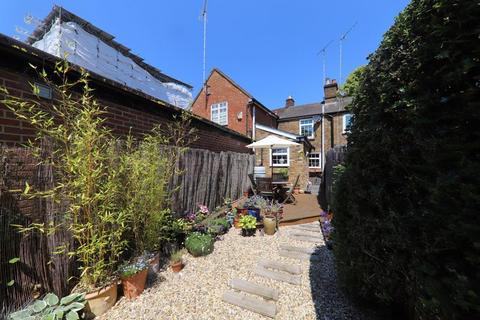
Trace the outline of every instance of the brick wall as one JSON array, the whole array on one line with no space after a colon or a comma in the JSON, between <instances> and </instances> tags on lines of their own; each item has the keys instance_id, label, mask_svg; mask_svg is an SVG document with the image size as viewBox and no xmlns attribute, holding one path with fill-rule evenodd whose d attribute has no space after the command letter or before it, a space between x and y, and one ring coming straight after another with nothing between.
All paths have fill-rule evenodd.
<instances>
[{"instance_id":1,"label":"brick wall","mask_svg":"<svg viewBox=\"0 0 480 320\"><path fill-rule=\"evenodd\" d=\"M147 133L155 124L171 121L174 113L171 109L134 94L104 84L92 82L97 100L103 105L107 107L106 122L113 130L114 134L127 134L130 129L133 134ZM252 151L244 146L250 143L250 139L235 133L197 119L192 119L192 126L196 128L197 141L193 143L192 147L210 150L215 152L226 151L245 153ZM34 130L28 123L19 119L4 106L0 105L0 142L11 146L24 143L34 136ZM33 80L32 76L26 72L27 68L21 64L13 64L5 65L0 61L0 85L6 87L11 94L21 97L33 98L28 82Z\"/></svg>"},{"instance_id":2,"label":"brick wall","mask_svg":"<svg viewBox=\"0 0 480 320\"><path fill-rule=\"evenodd\" d=\"M281 167L274 167L272 172L277 173L282 168L288 168L289 182L293 184L298 174L299 176L299 185L300 189L305 190L309 176L308 169L308 163L307 159L305 155L305 150L303 145L298 146L293 146L289 148L289 153L290 161L289 166ZM271 176L270 155L270 150L267 148L255 150L256 154L256 166L261 166L265 167L266 174L269 178ZM271 134L260 129L257 129L257 141Z\"/></svg>"},{"instance_id":3,"label":"brick wall","mask_svg":"<svg viewBox=\"0 0 480 320\"><path fill-rule=\"evenodd\" d=\"M191 109L193 113L207 119L211 119L211 105L213 104L228 101L228 123L227 127L244 135L248 135L252 122L251 115L247 107L250 97L244 93L219 73L214 70L209 78L207 82L209 95L206 103L204 90L202 90L193 104ZM237 114L242 111L243 118L238 120Z\"/></svg>"}]
</instances>

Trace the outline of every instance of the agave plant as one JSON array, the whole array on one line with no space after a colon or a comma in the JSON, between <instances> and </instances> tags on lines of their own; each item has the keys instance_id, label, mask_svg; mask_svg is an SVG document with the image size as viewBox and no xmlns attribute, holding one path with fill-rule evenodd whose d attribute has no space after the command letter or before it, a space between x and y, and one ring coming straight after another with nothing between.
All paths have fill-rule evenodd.
<instances>
[{"instance_id":1,"label":"agave plant","mask_svg":"<svg viewBox=\"0 0 480 320\"><path fill-rule=\"evenodd\" d=\"M11 320L39 320L37 319L46 320L76 320L80 319L79 312L84 308L86 303L84 294L74 293L60 299L54 293L48 293L43 299L35 301L27 307L23 309L11 314L8 319Z\"/></svg>"}]
</instances>

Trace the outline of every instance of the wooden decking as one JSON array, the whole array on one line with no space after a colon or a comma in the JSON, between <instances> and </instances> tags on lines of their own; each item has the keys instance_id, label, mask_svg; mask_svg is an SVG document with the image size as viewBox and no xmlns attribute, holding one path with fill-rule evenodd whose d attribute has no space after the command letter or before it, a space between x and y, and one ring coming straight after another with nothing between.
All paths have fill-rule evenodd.
<instances>
[{"instance_id":1,"label":"wooden decking","mask_svg":"<svg viewBox=\"0 0 480 320\"><path fill-rule=\"evenodd\" d=\"M321 208L318 202L316 194L299 194L294 196L297 200L297 205L289 204L284 205L284 216L279 225L288 225L301 224L316 221L318 221L320 216Z\"/></svg>"}]
</instances>

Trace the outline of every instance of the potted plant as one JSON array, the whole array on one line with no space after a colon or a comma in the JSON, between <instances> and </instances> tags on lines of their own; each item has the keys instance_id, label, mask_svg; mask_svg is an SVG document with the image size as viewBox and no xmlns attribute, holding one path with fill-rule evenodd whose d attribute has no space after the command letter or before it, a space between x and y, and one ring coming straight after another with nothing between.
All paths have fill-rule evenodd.
<instances>
[{"instance_id":1,"label":"potted plant","mask_svg":"<svg viewBox=\"0 0 480 320\"><path fill-rule=\"evenodd\" d=\"M126 298L130 299L138 297L144 290L148 272L148 267L149 265L145 257L141 257L135 262L130 264L126 264L122 265L119 269L119 273L121 280L124 294Z\"/></svg>"},{"instance_id":2,"label":"potted plant","mask_svg":"<svg viewBox=\"0 0 480 320\"><path fill-rule=\"evenodd\" d=\"M255 233L256 229L256 225L257 219L253 216L249 215L245 215L240 218L240 220L239 224L242 229L242 236L253 236Z\"/></svg>"},{"instance_id":3,"label":"potted plant","mask_svg":"<svg viewBox=\"0 0 480 320\"><path fill-rule=\"evenodd\" d=\"M55 319L59 320L68 319L80 319L82 310L84 309L86 303L84 294L78 293L71 294L60 299L54 293L47 293L43 299L35 301L26 307L9 315L8 319L11 320L40 319Z\"/></svg>"},{"instance_id":4,"label":"potted plant","mask_svg":"<svg viewBox=\"0 0 480 320\"><path fill-rule=\"evenodd\" d=\"M182 257L183 255L183 250L178 250L171 255L170 260L170 266L172 270L172 271L177 273L181 271L182 270L184 266Z\"/></svg>"},{"instance_id":5,"label":"potted plant","mask_svg":"<svg viewBox=\"0 0 480 320\"><path fill-rule=\"evenodd\" d=\"M275 233L278 228L278 224L281 214L282 209L282 205L277 202L273 202L269 205L267 213L263 221L264 225L264 230L267 235L271 235L275 234Z\"/></svg>"},{"instance_id":6,"label":"potted plant","mask_svg":"<svg viewBox=\"0 0 480 320\"><path fill-rule=\"evenodd\" d=\"M241 199L236 203L237 215L240 217L244 215L248 214L248 209L247 205L248 198L246 199Z\"/></svg>"},{"instance_id":7,"label":"potted plant","mask_svg":"<svg viewBox=\"0 0 480 320\"><path fill-rule=\"evenodd\" d=\"M248 198L244 204L244 207L248 209L248 214L253 216L258 220L262 219L260 214L261 210L266 208L268 204L266 200L262 197L257 195L255 195L249 198Z\"/></svg>"},{"instance_id":8,"label":"potted plant","mask_svg":"<svg viewBox=\"0 0 480 320\"><path fill-rule=\"evenodd\" d=\"M188 251L191 254L195 257L209 255L214 249L214 238L209 234L204 234L197 232L192 232L186 239L185 243L185 247Z\"/></svg>"}]
</instances>

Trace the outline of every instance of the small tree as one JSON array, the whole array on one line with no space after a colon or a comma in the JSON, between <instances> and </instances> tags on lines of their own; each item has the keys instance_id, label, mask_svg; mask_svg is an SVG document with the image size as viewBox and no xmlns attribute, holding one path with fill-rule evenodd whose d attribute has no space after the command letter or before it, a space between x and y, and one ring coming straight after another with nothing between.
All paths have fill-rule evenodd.
<instances>
[{"instance_id":1,"label":"small tree","mask_svg":"<svg viewBox=\"0 0 480 320\"><path fill-rule=\"evenodd\" d=\"M107 283L114 273L119 257L127 244L122 235L125 231L126 213L117 205L122 190L119 178L119 162L116 156L116 144L109 130L104 126L103 109L92 96L92 90L89 85L88 73L82 70L79 76L73 72L66 60L55 64L53 71L54 79L50 79L45 70L38 72L40 79L53 89L53 101L46 107L37 99L20 98L10 95L5 88L0 89L6 96L1 102L15 113L17 117L31 124L37 131L35 138L28 144L40 165L52 166L54 174L54 186L47 190L34 190L27 184L23 194L33 198L40 197L49 199L57 205L59 220L52 224L34 224L19 228L24 232L35 230L46 232L54 232L60 228L66 229L72 234L74 241L73 247L66 243L58 252L66 253L80 263L80 285L86 289L91 289ZM38 96L39 88L32 84L33 93Z\"/></svg>"}]
</instances>

